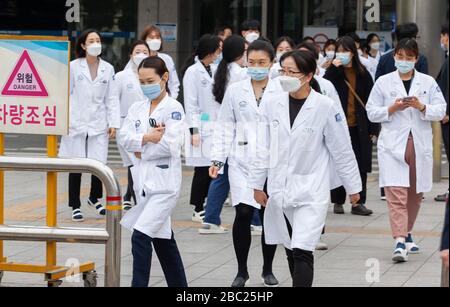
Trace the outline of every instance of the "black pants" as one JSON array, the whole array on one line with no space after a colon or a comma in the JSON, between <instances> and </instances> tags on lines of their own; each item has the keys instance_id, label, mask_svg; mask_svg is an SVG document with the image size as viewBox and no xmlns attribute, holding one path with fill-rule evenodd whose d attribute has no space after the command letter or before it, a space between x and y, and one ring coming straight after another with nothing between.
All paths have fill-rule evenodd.
<instances>
[{"instance_id":1,"label":"black pants","mask_svg":"<svg viewBox=\"0 0 450 307\"><path fill-rule=\"evenodd\" d=\"M81 180L82 174L71 173L69 176L69 206L73 208L73 210L81 208L80 194L81 186ZM102 183L96 176L92 175L91 178L91 187L90 194L89 198L92 203L97 203L99 199L103 198L103 187Z\"/></svg>"},{"instance_id":2,"label":"black pants","mask_svg":"<svg viewBox=\"0 0 450 307\"><path fill-rule=\"evenodd\" d=\"M313 252L299 249L290 250L286 248L286 253L290 272L293 280L293 287L299 287L308 288L312 287L314 278L314 257ZM287 218L286 217L286 221L291 239L292 237L292 228Z\"/></svg>"},{"instance_id":3,"label":"black pants","mask_svg":"<svg viewBox=\"0 0 450 307\"><path fill-rule=\"evenodd\" d=\"M131 167L128 167L128 184L126 193L124 196L124 201L130 202L129 201L133 200L136 205L136 196L134 190L134 184L132 175L131 170L132 165Z\"/></svg>"},{"instance_id":4,"label":"black pants","mask_svg":"<svg viewBox=\"0 0 450 307\"><path fill-rule=\"evenodd\" d=\"M132 236L133 271L132 287L146 288L149 284L153 251L152 244L154 248L164 273L168 287L184 288L188 287L183 263L173 234L171 240L161 239L153 239L146 235L140 232L135 230Z\"/></svg>"},{"instance_id":5,"label":"black pants","mask_svg":"<svg viewBox=\"0 0 450 307\"><path fill-rule=\"evenodd\" d=\"M202 212L204 209L204 204L206 199L208 195L209 187L212 180L209 174L209 167L196 167L194 173L193 181L192 182L191 193L190 204L195 206L195 212Z\"/></svg>"},{"instance_id":6,"label":"black pants","mask_svg":"<svg viewBox=\"0 0 450 307\"><path fill-rule=\"evenodd\" d=\"M362 163L363 159L360 141L359 138L358 128L356 127L349 128L352 144L353 149L359 168L361 178L362 182L362 187L363 189L360 194L361 198L358 204L365 204L367 200L367 176L368 178L367 171L363 170ZM346 188L342 187L342 186L338 188L331 191L331 199L332 203L341 205L345 204L347 196L345 189Z\"/></svg>"},{"instance_id":7,"label":"black pants","mask_svg":"<svg viewBox=\"0 0 450 307\"><path fill-rule=\"evenodd\" d=\"M247 263L252 240L251 231L251 222L256 208L250 206L245 204L240 204L235 207L236 211L236 216L233 227L233 241L238 263L238 276L245 278L248 276L248 268ZM273 269L272 268L277 246L275 245L266 245L264 231L261 239L264 262L263 271L263 276L273 273ZM264 207L260 211L261 222L264 222Z\"/></svg>"}]
</instances>

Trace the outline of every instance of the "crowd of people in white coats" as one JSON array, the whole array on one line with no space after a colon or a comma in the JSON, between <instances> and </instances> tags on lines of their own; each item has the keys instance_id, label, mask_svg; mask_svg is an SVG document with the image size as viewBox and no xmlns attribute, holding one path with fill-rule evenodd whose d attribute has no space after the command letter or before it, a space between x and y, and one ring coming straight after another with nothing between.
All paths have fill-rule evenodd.
<instances>
[{"instance_id":1,"label":"crowd of people in white coats","mask_svg":"<svg viewBox=\"0 0 450 307\"><path fill-rule=\"evenodd\" d=\"M396 26L394 49L382 53L381 38L375 33L362 40L354 32L330 41L321 47L308 37L297 43L291 37L281 37L273 44L262 36L259 21L245 21L238 36L226 26L200 38L193 54L179 76L173 59L163 52L163 38L157 26L147 27L139 40L131 45L127 67L115 74L114 67L102 59L102 37L96 30L87 30L78 37L75 60L70 63L70 134L61 138L60 157L92 158L107 164L108 141L116 137L124 167L128 167L128 186L123 203L124 215L121 225L132 232L133 287L148 287L154 248L159 259L169 287L188 287L182 259L172 229L171 218L180 196L183 162L194 169L190 201L194 209L192 220L202 224L199 233L203 235L217 235L229 233L220 220L223 205L228 203L236 210L232 233L238 266L232 287L244 287L249 279L247 264L253 234L261 234L263 262L262 277L265 287L279 286L272 265L278 244L285 249L294 287L309 287L313 285L315 250L328 248L322 241L329 204L334 204L334 214L344 214L347 194L351 203L351 214L368 217L373 214L367 203L367 175L372 172L373 145L378 146L379 180L383 198L387 201L394 243L393 262L407 262L409 256L421 252L412 235L424 193L432 191L432 122L441 120L448 153L448 59L438 80L428 75L427 60L420 52L416 39L419 31L415 23ZM81 174L69 174L69 205L73 210L73 222L84 222L80 198ZM107 214L102 200L102 182L92 175L91 192L87 202L100 215ZM444 26L441 35L443 52L448 55L448 26ZM442 244L448 259L448 239ZM446 194L437 197L436 201L445 201Z\"/></svg>"}]
</instances>

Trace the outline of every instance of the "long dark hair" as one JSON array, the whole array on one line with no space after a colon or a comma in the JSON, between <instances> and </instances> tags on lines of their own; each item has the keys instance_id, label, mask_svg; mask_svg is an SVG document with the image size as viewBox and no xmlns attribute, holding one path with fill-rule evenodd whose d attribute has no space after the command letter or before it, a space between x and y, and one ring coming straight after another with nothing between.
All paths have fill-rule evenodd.
<instances>
[{"instance_id":1,"label":"long dark hair","mask_svg":"<svg viewBox=\"0 0 450 307\"><path fill-rule=\"evenodd\" d=\"M295 41L291 38L287 36L283 36L279 38L275 41L274 49L277 50L279 46L280 45L284 42L286 42L290 45L292 49L295 49Z\"/></svg>"},{"instance_id":2,"label":"long dark hair","mask_svg":"<svg viewBox=\"0 0 450 307\"><path fill-rule=\"evenodd\" d=\"M102 37L100 33L96 30L92 29L88 29L88 30L83 31L78 38L76 44L75 49L75 53L77 58L85 58L86 56L86 49L85 51L81 46L86 44L87 39L90 34L95 33L99 36L101 41L102 41Z\"/></svg>"},{"instance_id":3,"label":"long dark hair","mask_svg":"<svg viewBox=\"0 0 450 307\"><path fill-rule=\"evenodd\" d=\"M217 35L206 34L201 37L196 48L194 53L187 59L183 67L182 72L183 77L188 68L195 63L195 59L197 56L199 60L203 60L207 56L216 52L220 48L221 40Z\"/></svg>"},{"instance_id":4,"label":"long dark hair","mask_svg":"<svg viewBox=\"0 0 450 307\"><path fill-rule=\"evenodd\" d=\"M369 53L372 49L370 45L371 41L375 38L379 38L378 39L381 43L381 40L378 34L374 33L370 33L367 37L366 39L366 43L368 47L368 49Z\"/></svg>"},{"instance_id":5,"label":"long dark hair","mask_svg":"<svg viewBox=\"0 0 450 307\"><path fill-rule=\"evenodd\" d=\"M224 41L223 50L223 58L218 67L215 76L215 80L213 88L213 94L217 102L221 104L225 94L226 88L228 84L229 78L229 74L228 65L234 62L239 59L244 55L245 51L245 40L242 36L232 35Z\"/></svg>"},{"instance_id":6,"label":"long dark hair","mask_svg":"<svg viewBox=\"0 0 450 307\"><path fill-rule=\"evenodd\" d=\"M306 51L300 50L302 51L294 51L286 53L282 56L280 60L281 66L283 66L283 62L288 58L292 58L295 62L297 67L302 74L307 75L313 74L313 78L311 79L310 84L311 88L320 93L321 91L320 85L314 77L316 73L317 69L317 61L314 54L310 51Z\"/></svg>"},{"instance_id":7,"label":"long dark hair","mask_svg":"<svg viewBox=\"0 0 450 307\"><path fill-rule=\"evenodd\" d=\"M336 42L336 50L337 54L339 52L339 48L342 47L345 51L353 53L352 66L356 71L358 74L362 74L366 72L367 72L366 68L363 66L359 58L359 56L355 40L351 37L350 36L346 36L339 38Z\"/></svg>"},{"instance_id":8,"label":"long dark hair","mask_svg":"<svg viewBox=\"0 0 450 307\"><path fill-rule=\"evenodd\" d=\"M165 73L170 74L168 69L164 61L160 58L156 56L152 56L143 60L141 64L140 65L139 64L138 71L144 68L150 68L154 69L157 74L162 78ZM166 89L165 87L166 92L170 95L170 91L168 86L168 82L166 82Z\"/></svg>"}]
</instances>

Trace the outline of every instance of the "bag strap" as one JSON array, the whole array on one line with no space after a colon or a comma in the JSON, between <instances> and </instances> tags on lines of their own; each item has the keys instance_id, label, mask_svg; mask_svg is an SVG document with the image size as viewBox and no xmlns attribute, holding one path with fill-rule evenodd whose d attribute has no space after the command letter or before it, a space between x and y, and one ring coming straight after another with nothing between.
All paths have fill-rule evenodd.
<instances>
[{"instance_id":1,"label":"bag strap","mask_svg":"<svg viewBox=\"0 0 450 307\"><path fill-rule=\"evenodd\" d=\"M355 90L347 80L344 80L347 85L349 89L353 95L357 100L363 108L365 111L366 109L366 107L364 103L360 97L356 92Z\"/></svg>"}]
</instances>

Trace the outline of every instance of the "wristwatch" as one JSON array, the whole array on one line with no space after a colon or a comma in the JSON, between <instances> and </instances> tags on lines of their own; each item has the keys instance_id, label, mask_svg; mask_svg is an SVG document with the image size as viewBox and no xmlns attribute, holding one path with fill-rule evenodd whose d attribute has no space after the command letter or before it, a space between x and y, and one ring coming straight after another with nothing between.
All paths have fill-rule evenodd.
<instances>
[{"instance_id":1,"label":"wristwatch","mask_svg":"<svg viewBox=\"0 0 450 307\"><path fill-rule=\"evenodd\" d=\"M220 171L224 166L225 164L223 162L217 161L212 161L212 166L215 167L217 167Z\"/></svg>"}]
</instances>

